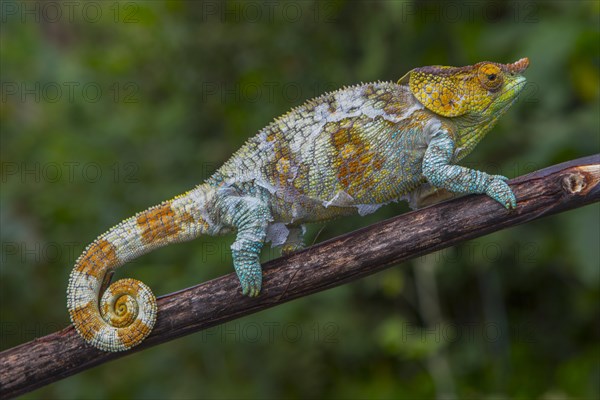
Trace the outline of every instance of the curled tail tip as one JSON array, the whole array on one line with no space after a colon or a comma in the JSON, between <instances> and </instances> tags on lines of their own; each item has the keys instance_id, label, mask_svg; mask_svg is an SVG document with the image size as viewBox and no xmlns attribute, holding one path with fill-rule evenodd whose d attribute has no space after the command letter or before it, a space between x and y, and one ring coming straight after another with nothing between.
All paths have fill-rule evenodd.
<instances>
[{"instance_id":1,"label":"curled tail tip","mask_svg":"<svg viewBox=\"0 0 600 400\"><path fill-rule=\"evenodd\" d=\"M85 341L98 349L111 352L124 351L132 348L141 343L150 333L155 325L157 314L157 301L148 286L134 279L122 279L111 284L103 294L99 306L95 295L89 295L90 289L89 283L79 281L72 278L69 284L68 293L68 307L70 318L77 332Z\"/></svg>"},{"instance_id":2,"label":"curled tail tip","mask_svg":"<svg viewBox=\"0 0 600 400\"><path fill-rule=\"evenodd\" d=\"M122 264L124 260L113 241L103 235L88 246L78 259L70 275L67 291L67 306L70 318L79 335L88 343L104 351L122 351L130 349L147 337L155 323L157 311L156 300L150 289L142 282L132 279L123 279L115 282L106 288L99 302L99 295L110 280L112 270Z\"/></svg>"}]
</instances>

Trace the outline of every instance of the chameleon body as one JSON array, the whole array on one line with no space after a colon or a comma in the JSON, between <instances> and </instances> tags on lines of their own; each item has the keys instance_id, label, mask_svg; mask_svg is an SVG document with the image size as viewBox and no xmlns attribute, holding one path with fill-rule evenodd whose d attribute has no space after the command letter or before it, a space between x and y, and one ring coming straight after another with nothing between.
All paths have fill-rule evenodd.
<instances>
[{"instance_id":1,"label":"chameleon body","mask_svg":"<svg viewBox=\"0 0 600 400\"><path fill-rule=\"evenodd\" d=\"M367 83L341 89L308 101L275 120L252 138L206 181L188 192L150 208L118 224L89 245L78 259L70 277L67 293L69 314L76 330L89 343L105 351L123 351L135 346L149 334L156 319L157 308L155 299L148 287L134 279L123 279L108 285L114 269L152 250L172 243L190 240L202 235L220 235L235 231L237 236L231 247L234 267L240 281L243 295L258 296L263 278L258 255L267 240L287 253L302 248L303 224L357 213L365 215L390 202L404 199L413 202L426 185L460 194L485 193L509 209L516 207L516 200L504 177L458 166L457 162L470 152L514 101L525 85L525 79L521 74L529 66L526 58L511 64L484 62L464 67L433 66L413 69L397 82Z\"/></svg>"}]
</instances>

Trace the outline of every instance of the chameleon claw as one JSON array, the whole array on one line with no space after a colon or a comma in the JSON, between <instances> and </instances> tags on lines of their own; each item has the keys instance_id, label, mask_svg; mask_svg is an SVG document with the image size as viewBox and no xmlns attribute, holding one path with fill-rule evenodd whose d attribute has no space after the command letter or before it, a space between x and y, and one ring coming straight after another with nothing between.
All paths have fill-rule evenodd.
<instances>
[{"instance_id":1,"label":"chameleon claw","mask_svg":"<svg viewBox=\"0 0 600 400\"><path fill-rule=\"evenodd\" d=\"M253 274L250 277L246 276L244 278L240 279L240 283L242 288L242 295L250 297L256 297L260 294L261 290L262 282L262 272L259 270L257 274Z\"/></svg>"},{"instance_id":2,"label":"chameleon claw","mask_svg":"<svg viewBox=\"0 0 600 400\"><path fill-rule=\"evenodd\" d=\"M513 192L508 185L506 185L508 189L508 197L506 201L505 207L509 210L513 210L516 209L517 205L517 201L515 196Z\"/></svg>"},{"instance_id":3,"label":"chameleon claw","mask_svg":"<svg viewBox=\"0 0 600 400\"><path fill-rule=\"evenodd\" d=\"M517 205L516 198L512 192L513 191L511 191L509 200L507 202L505 206L508 210L512 210L516 209Z\"/></svg>"},{"instance_id":4,"label":"chameleon claw","mask_svg":"<svg viewBox=\"0 0 600 400\"><path fill-rule=\"evenodd\" d=\"M250 286L245 286L242 290L242 294L245 296L252 297L256 297L260 294L261 288L254 285Z\"/></svg>"},{"instance_id":5,"label":"chameleon claw","mask_svg":"<svg viewBox=\"0 0 600 400\"><path fill-rule=\"evenodd\" d=\"M505 181L506 178L501 176L495 175L493 178L486 191L486 194L501 204L507 209L510 210L516 208L517 203L514 194L507 183Z\"/></svg>"}]
</instances>

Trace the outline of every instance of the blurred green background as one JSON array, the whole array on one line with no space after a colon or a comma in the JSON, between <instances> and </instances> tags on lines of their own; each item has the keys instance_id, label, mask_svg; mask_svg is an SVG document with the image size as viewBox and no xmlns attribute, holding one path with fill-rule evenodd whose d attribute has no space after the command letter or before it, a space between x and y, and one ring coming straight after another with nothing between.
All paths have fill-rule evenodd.
<instances>
[{"instance_id":1,"label":"blurred green background","mask_svg":"<svg viewBox=\"0 0 600 400\"><path fill-rule=\"evenodd\" d=\"M531 60L525 93L463 164L510 177L600 151L600 6L598 1L518 2L325 1L274 2L158 1L1 2L1 238L2 244L0 349L6 349L63 328L69 323L65 305L66 282L74 261L87 244L118 221L195 186L226 160L245 140L283 112L323 92L363 81L396 80L413 67L436 64L463 66L484 60L510 62L526 56ZM594 205L512 228L394 267L374 276L296 301L111 362L37 390L24 398L422 398L597 398L600 394L599 205ZM145 256L118 272L120 276L139 277L160 296L233 271L228 249L234 236L174 245ZM357 217L309 227L308 242L321 241L409 210L405 204L394 204L364 218ZM278 253L265 249L265 261Z\"/></svg>"}]
</instances>

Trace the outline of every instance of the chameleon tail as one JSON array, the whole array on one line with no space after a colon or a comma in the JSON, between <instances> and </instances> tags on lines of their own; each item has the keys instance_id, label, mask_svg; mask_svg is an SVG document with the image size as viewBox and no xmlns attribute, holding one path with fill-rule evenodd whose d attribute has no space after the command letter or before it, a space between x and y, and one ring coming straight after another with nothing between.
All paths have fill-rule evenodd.
<instances>
[{"instance_id":1,"label":"chameleon tail","mask_svg":"<svg viewBox=\"0 0 600 400\"><path fill-rule=\"evenodd\" d=\"M123 221L99 237L89 245L78 259L71 273L67 290L67 305L71 319L77 331L85 341L102 350L109 351L124 351L140 343L151 331L156 321L157 307L155 297L146 285L136 279L123 279L115 282L106 288L116 268L152 250L169 244L193 239L202 234L215 234L220 229L211 223L208 211L211 207L215 191L211 186L204 184L182 195L141 212L130 218Z\"/></svg>"}]
</instances>

